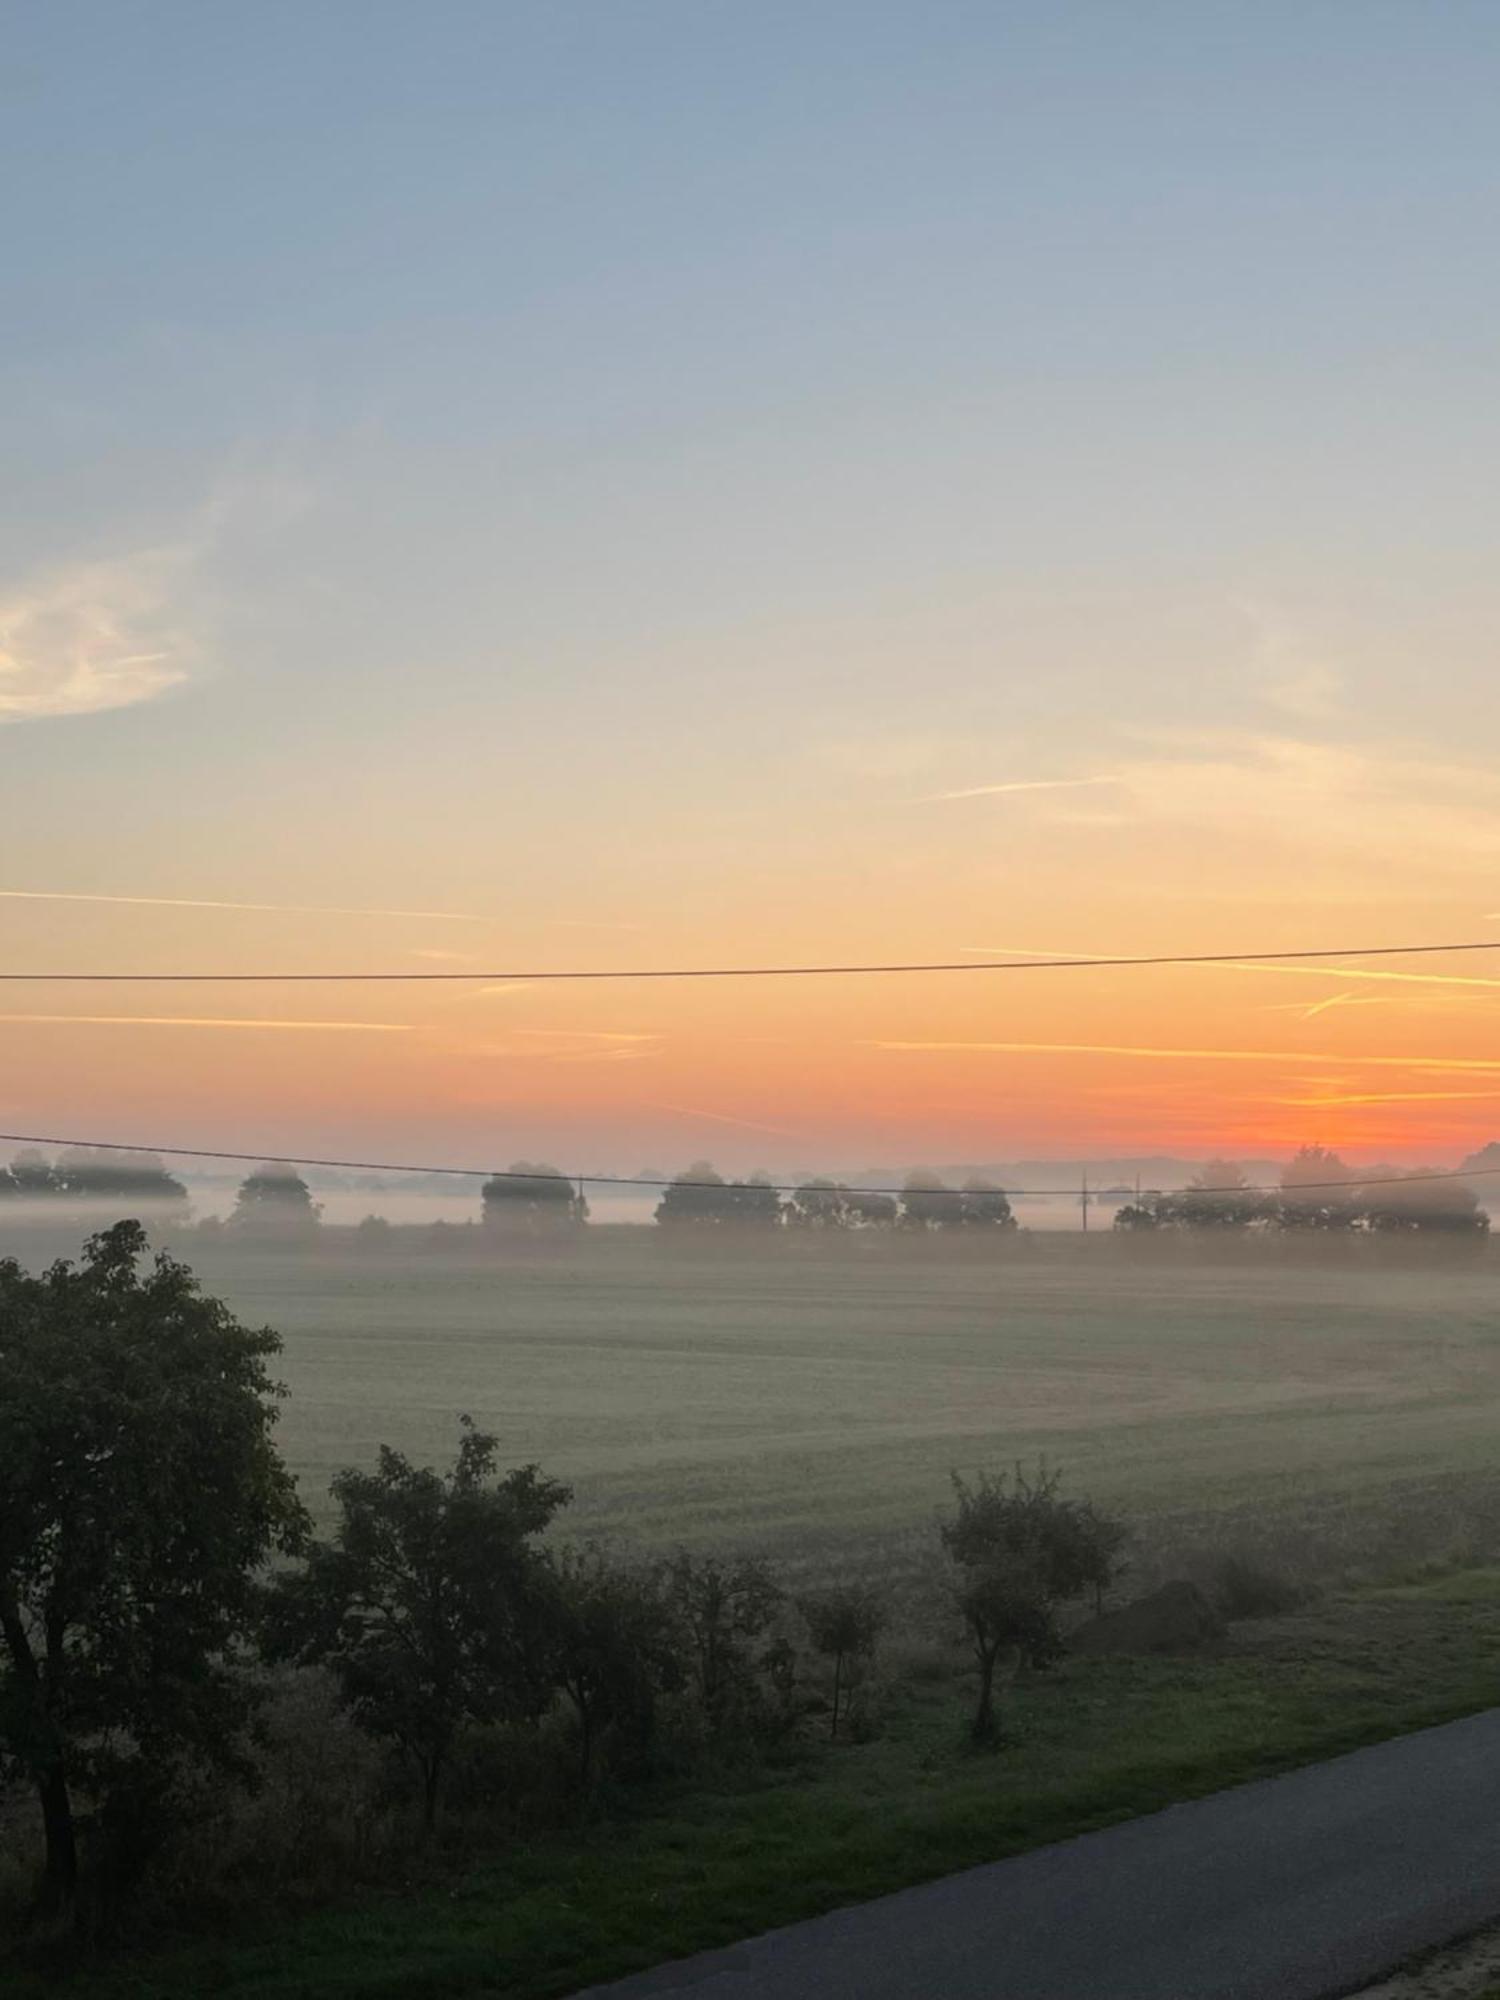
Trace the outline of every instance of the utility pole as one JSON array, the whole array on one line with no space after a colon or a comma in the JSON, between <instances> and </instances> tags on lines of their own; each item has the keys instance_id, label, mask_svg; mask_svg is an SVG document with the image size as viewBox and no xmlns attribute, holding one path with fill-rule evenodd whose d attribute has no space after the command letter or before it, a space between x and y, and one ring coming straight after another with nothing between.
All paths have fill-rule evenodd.
<instances>
[{"instance_id":1,"label":"utility pole","mask_svg":"<svg viewBox=\"0 0 1500 2000\"><path fill-rule=\"evenodd\" d=\"M1082 1170L1082 1176L1080 1200L1083 1233L1088 1233L1089 1227L1089 1216L1090 1198L1086 1165Z\"/></svg>"}]
</instances>

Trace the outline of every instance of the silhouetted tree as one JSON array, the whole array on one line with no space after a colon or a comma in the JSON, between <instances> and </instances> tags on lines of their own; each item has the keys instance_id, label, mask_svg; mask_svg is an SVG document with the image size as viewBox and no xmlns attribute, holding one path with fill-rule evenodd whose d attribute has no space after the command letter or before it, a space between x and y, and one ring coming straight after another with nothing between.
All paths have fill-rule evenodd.
<instances>
[{"instance_id":1,"label":"silhouetted tree","mask_svg":"<svg viewBox=\"0 0 1500 2000\"><path fill-rule=\"evenodd\" d=\"M907 1177L900 1199L900 1222L902 1227L922 1231L954 1225L960 1218L962 1211L960 1195L935 1174L925 1170L916 1170Z\"/></svg>"},{"instance_id":2,"label":"silhouetted tree","mask_svg":"<svg viewBox=\"0 0 1500 2000\"><path fill-rule=\"evenodd\" d=\"M723 1228L741 1226L760 1229L780 1224L782 1209L781 1198L767 1176L758 1173L741 1182L726 1182L708 1161L697 1161L667 1186L654 1214L658 1223L675 1227L681 1225Z\"/></svg>"},{"instance_id":3,"label":"silhouetted tree","mask_svg":"<svg viewBox=\"0 0 1500 2000\"><path fill-rule=\"evenodd\" d=\"M1275 1203L1251 1186L1237 1162L1213 1158L1178 1192L1153 1191L1122 1207L1116 1212L1114 1227L1123 1231L1163 1228L1194 1230L1242 1230L1275 1217Z\"/></svg>"},{"instance_id":4,"label":"silhouetted tree","mask_svg":"<svg viewBox=\"0 0 1500 2000\"><path fill-rule=\"evenodd\" d=\"M25 1149L14 1157L9 1168L0 1179L0 1196L12 1195L33 1199L53 1197L63 1192L62 1184L51 1163L37 1149Z\"/></svg>"},{"instance_id":5,"label":"silhouetted tree","mask_svg":"<svg viewBox=\"0 0 1500 2000\"><path fill-rule=\"evenodd\" d=\"M873 1653L885 1621L885 1607L877 1592L858 1584L845 1584L802 1598L799 1605L814 1651L833 1661L830 1734L837 1737L841 1711L841 1701L854 1676Z\"/></svg>"},{"instance_id":6,"label":"silhouetted tree","mask_svg":"<svg viewBox=\"0 0 1500 2000\"><path fill-rule=\"evenodd\" d=\"M1356 1178L1342 1158L1318 1145L1303 1146L1283 1170L1274 1212L1278 1226L1286 1229L1325 1230L1353 1228L1359 1219L1358 1186L1346 1185Z\"/></svg>"},{"instance_id":7,"label":"silhouetted tree","mask_svg":"<svg viewBox=\"0 0 1500 2000\"><path fill-rule=\"evenodd\" d=\"M942 1544L955 1569L954 1599L969 1636L979 1674L979 1692L971 1734L978 1743L995 1737L994 1680L1000 1655L1013 1648L1028 1665L1043 1666L1062 1649L1055 1618L1061 1605L1091 1590L1100 1595L1112 1576L1125 1531L1122 1524L1088 1504L1059 1498L1060 1475L1041 1468L1033 1480L1018 1467L1012 1477L981 1474L973 1486L953 1474L956 1513L939 1527Z\"/></svg>"},{"instance_id":8,"label":"silhouetted tree","mask_svg":"<svg viewBox=\"0 0 1500 2000\"><path fill-rule=\"evenodd\" d=\"M661 1572L665 1597L686 1636L692 1682L710 1730L721 1732L755 1706L757 1671L766 1661L755 1647L769 1635L784 1594L766 1564L754 1558L695 1557L684 1552L663 1564Z\"/></svg>"},{"instance_id":9,"label":"silhouetted tree","mask_svg":"<svg viewBox=\"0 0 1500 2000\"><path fill-rule=\"evenodd\" d=\"M482 1216L486 1228L530 1236L550 1235L573 1229L587 1220L588 1206L579 1188L558 1169L547 1164L517 1161L504 1173L485 1181L482 1191Z\"/></svg>"},{"instance_id":10,"label":"silhouetted tree","mask_svg":"<svg viewBox=\"0 0 1500 2000\"><path fill-rule=\"evenodd\" d=\"M306 1526L292 1483L271 1442L277 1391L265 1366L281 1345L270 1329L248 1331L219 1300L202 1296L188 1267L162 1256L142 1272L147 1239L137 1222L122 1222L87 1242L80 1264L58 1263L38 1279L8 1260L0 1271L0 1745L37 1793L45 1845L44 1905L58 1911L72 1904L79 1879L74 1809L80 1795L96 1805L122 1859L140 1859L169 1804L174 1775L188 1759L231 1765L249 1702L245 1681L226 1670L225 1658L253 1623L256 1572L273 1550L292 1552Z\"/></svg>"},{"instance_id":11,"label":"silhouetted tree","mask_svg":"<svg viewBox=\"0 0 1500 2000\"><path fill-rule=\"evenodd\" d=\"M1016 1221L1005 1191L977 1174L964 1182L957 1205L958 1226L1007 1229L1016 1228Z\"/></svg>"},{"instance_id":12,"label":"silhouetted tree","mask_svg":"<svg viewBox=\"0 0 1500 2000\"><path fill-rule=\"evenodd\" d=\"M653 1735L660 1696L678 1691L685 1683L679 1631L658 1570L634 1569L613 1562L595 1547L564 1548L549 1558L553 1595L550 1611L555 1679L573 1708L579 1731L580 1778L585 1791L591 1788L610 1744L638 1754L646 1749Z\"/></svg>"},{"instance_id":13,"label":"silhouetted tree","mask_svg":"<svg viewBox=\"0 0 1500 2000\"><path fill-rule=\"evenodd\" d=\"M1364 1227L1382 1234L1432 1232L1479 1239L1488 1232L1490 1223L1473 1187L1462 1180L1423 1178L1388 1169L1373 1173L1360 1192L1359 1206Z\"/></svg>"},{"instance_id":14,"label":"silhouetted tree","mask_svg":"<svg viewBox=\"0 0 1500 2000\"><path fill-rule=\"evenodd\" d=\"M228 1226L246 1237L269 1240L302 1240L317 1232L322 1208L313 1202L307 1183L288 1165L264 1164L242 1182Z\"/></svg>"},{"instance_id":15,"label":"silhouetted tree","mask_svg":"<svg viewBox=\"0 0 1500 2000\"><path fill-rule=\"evenodd\" d=\"M845 1198L845 1204L852 1226L859 1228L891 1228L896 1226L899 1218L898 1202L894 1196L872 1190L849 1189Z\"/></svg>"},{"instance_id":16,"label":"silhouetted tree","mask_svg":"<svg viewBox=\"0 0 1500 2000\"><path fill-rule=\"evenodd\" d=\"M533 1542L570 1498L570 1490L530 1466L496 1475L496 1439L466 1420L455 1466L448 1475L414 1467L402 1454L382 1445L374 1473L346 1467L331 1484L340 1517L332 1543L315 1543L304 1571L278 1581L268 1618L268 1646L272 1656L328 1664L357 1720L372 1733L395 1740L421 1773L424 1826L432 1829L455 1741L464 1725L520 1720L538 1715L552 1696L551 1589L543 1558Z\"/></svg>"},{"instance_id":17,"label":"silhouetted tree","mask_svg":"<svg viewBox=\"0 0 1500 2000\"><path fill-rule=\"evenodd\" d=\"M141 1208L186 1210L189 1198L186 1187L168 1172L162 1160L154 1154L132 1154L94 1148L69 1148L58 1157L52 1173L60 1193L74 1199L113 1204L121 1208Z\"/></svg>"}]
</instances>

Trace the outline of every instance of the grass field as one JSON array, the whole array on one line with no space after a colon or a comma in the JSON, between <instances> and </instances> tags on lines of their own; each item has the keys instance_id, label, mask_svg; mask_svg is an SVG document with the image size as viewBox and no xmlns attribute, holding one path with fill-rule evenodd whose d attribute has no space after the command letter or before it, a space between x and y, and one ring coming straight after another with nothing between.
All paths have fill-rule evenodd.
<instances>
[{"instance_id":1,"label":"grass field","mask_svg":"<svg viewBox=\"0 0 1500 2000\"><path fill-rule=\"evenodd\" d=\"M261 1258L193 1248L204 1282L285 1335L282 1443L316 1509L337 1466L369 1460L381 1440L428 1461L450 1457L461 1410L497 1431L508 1460L534 1460L577 1483L574 1527L647 1544L731 1542L765 1548L802 1572L863 1561L913 1569L925 1562L949 1473L1044 1454L1065 1466L1071 1487L1124 1507L1141 1523L1146 1552L1233 1541L1323 1575L1379 1574L1405 1559L1482 1557L1500 1520L1500 1261L1145 1260L1113 1240L1042 1239L981 1260L952 1254L714 1257L674 1254L650 1231L599 1231L574 1260L477 1264L457 1256Z\"/></svg>"}]
</instances>

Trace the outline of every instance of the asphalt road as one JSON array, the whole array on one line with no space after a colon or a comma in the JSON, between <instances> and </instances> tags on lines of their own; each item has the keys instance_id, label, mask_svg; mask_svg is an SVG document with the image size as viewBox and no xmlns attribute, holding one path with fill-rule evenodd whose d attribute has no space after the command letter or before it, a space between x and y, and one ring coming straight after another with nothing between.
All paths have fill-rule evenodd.
<instances>
[{"instance_id":1,"label":"asphalt road","mask_svg":"<svg viewBox=\"0 0 1500 2000\"><path fill-rule=\"evenodd\" d=\"M1500 1916L1500 1708L925 1885L596 1988L578 2000L921 2000L1323 2000L1354 1990L1418 1949L1442 1944Z\"/></svg>"}]
</instances>

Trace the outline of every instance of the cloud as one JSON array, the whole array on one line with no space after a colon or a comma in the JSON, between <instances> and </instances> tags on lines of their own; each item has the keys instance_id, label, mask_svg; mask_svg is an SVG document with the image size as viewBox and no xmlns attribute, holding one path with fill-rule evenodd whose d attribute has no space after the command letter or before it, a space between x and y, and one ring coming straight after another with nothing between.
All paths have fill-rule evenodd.
<instances>
[{"instance_id":1,"label":"cloud","mask_svg":"<svg viewBox=\"0 0 1500 2000\"><path fill-rule=\"evenodd\" d=\"M794 1129L759 1123L705 1109L662 1103L647 1103L642 1108L699 1119L764 1135L798 1138L804 1136Z\"/></svg>"},{"instance_id":2,"label":"cloud","mask_svg":"<svg viewBox=\"0 0 1500 2000\"><path fill-rule=\"evenodd\" d=\"M97 713L155 699L186 679L196 650L173 616L176 586L189 558L182 547L142 550L117 559L62 567L0 594L0 722Z\"/></svg>"},{"instance_id":3,"label":"cloud","mask_svg":"<svg viewBox=\"0 0 1500 2000\"><path fill-rule=\"evenodd\" d=\"M1120 784L1125 780L1114 774L1101 774L1092 776L1008 781L930 794L913 801L918 804L947 802L1019 793L1043 792Z\"/></svg>"},{"instance_id":4,"label":"cloud","mask_svg":"<svg viewBox=\"0 0 1500 2000\"><path fill-rule=\"evenodd\" d=\"M1251 656L1252 670L1259 682L1260 698L1270 707L1295 720L1316 722L1333 719L1341 712L1342 677L1311 647L1306 637L1282 612L1261 602L1242 600L1236 607L1252 628Z\"/></svg>"}]
</instances>

